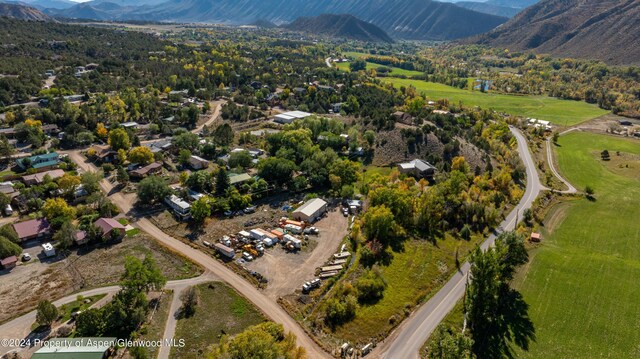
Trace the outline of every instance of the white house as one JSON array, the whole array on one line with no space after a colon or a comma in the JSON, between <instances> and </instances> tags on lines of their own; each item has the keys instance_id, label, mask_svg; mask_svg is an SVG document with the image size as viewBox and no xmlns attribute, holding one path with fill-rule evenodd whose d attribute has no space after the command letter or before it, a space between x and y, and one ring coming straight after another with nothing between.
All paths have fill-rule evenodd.
<instances>
[{"instance_id":1,"label":"white house","mask_svg":"<svg viewBox=\"0 0 640 359\"><path fill-rule=\"evenodd\" d=\"M165 198L165 202L174 212L177 216L183 220L186 220L190 218L190 211L191 205L187 202L181 198L174 195L171 195Z\"/></svg>"},{"instance_id":2,"label":"white house","mask_svg":"<svg viewBox=\"0 0 640 359\"><path fill-rule=\"evenodd\" d=\"M207 168L209 165L209 161L198 156L192 155L189 159L189 163L192 168L197 170Z\"/></svg>"}]
</instances>

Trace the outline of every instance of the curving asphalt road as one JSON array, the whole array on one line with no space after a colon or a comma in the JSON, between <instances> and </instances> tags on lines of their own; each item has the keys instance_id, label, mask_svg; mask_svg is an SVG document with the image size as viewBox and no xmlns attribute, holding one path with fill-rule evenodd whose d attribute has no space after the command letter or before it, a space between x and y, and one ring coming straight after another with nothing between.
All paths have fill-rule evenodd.
<instances>
[{"instance_id":1,"label":"curving asphalt road","mask_svg":"<svg viewBox=\"0 0 640 359\"><path fill-rule=\"evenodd\" d=\"M401 324L384 343L378 346L372 353L371 357L390 359L400 358L405 359L418 358L420 349L438 325L454 307L459 299L463 297L470 267L469 262L465 262L453 276L432 298L423 305ZM533 202L544 188L541 184L525 138L519 130L510 127L511 131L518 141L518 152L526 168L527 178L526 190L521 200L500 225L500 230L506 230L514 228L520 218L518 215L531 206ZM494 244L497 235L493 234L482 243L480 247L485 250Z\"/></svg>"}]
</instances>

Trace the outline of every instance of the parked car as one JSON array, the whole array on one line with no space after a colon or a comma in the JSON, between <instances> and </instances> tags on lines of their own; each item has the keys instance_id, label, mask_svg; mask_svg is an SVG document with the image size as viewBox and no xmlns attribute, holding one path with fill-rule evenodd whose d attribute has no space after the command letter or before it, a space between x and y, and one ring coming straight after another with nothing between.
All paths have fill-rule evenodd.
<instances>
[{"instance_id":1,"label":"parked car","mask_svg":"<svg viewBox=\"0 0 640 359\"><path fill-rule=\"evenodd\" d=\"M255 213L256 211L256 206L250 206L252 207L248 207L243 210L245 214Z\"/></svg>"},{"instance_id":2,"label":"parked car","mask_svg":"<svg viewBox=\"0 0 640 359\"><path fill-rule=\"evenodd\" d=\"M319 234L319 230L315 227L308 227L304 229L304 234L311 234L315 235Z\"/></svg>"},{"instance_id":3,"label":"parked car","mask_svg":"<svg viewBox=\"0 0 640 359\"><path fill-rule=\"evenodd\" d=\"M232 211L225 211L224 214L224 216L229 217L233 216L234 212Z\"/></svg>"},{"instance_id":4,"label":"parked car","mask_svg":"<svg viewBox=\"0 0 640 359\"><path fill-rule=\"evenodd\" d=\"M24 253L22 256L22 261L25 262L30 261L32 259L29 253Z\"/></svg>"},{"instance_id":5,"label":"parked car","mask_svg":"<svg viewBox=\"0 0 640 359\"><path fill-rule=\"evenodd\" d=\"M311 281L304 283L302 287L302 291L305 293L308 293L314 289L319 288L321 283L320 279L316 278Z\"/></svg>"},{"instance_id":6,"label":"parked car","mask_svg":"<svg viewBox=\"0 0 640 359\"><path fill-rule=\"evenodd\" d=\"M349 215L349 209L345 207L346 208L342 208L342 212L344 217L348 217Z\"/></svg>"},{"instance_id":7,"label":"parked car","mask_svg":"<svg viewBox=\"0 0 640 359\"><path fill-rule=\"evenodd\" d=\"M254 259L252 255L247 252L243 252L242 257L244 260L248 261L252 261Z\"/></svg>"}]
</instances>

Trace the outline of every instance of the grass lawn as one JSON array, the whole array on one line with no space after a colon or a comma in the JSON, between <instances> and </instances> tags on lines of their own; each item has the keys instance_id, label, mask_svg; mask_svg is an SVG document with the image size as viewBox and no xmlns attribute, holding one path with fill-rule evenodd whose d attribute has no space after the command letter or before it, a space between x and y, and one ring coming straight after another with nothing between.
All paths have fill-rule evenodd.
<instances>
[{"instance_id":1,"label":"grass lawn","mask_svg":"<svg viewBox=\"0 0 640 359\"><path fill-rule=\"evenodd\" d=\"M529 313L536 329L537 341L532 344L528 352L519 352L517 356L525 358L625 358L640 357L640 306L638 300L640 292L640 227L638 220L640 216L640 141L587 133L572 133L558 139L560 146L556 150L559 166L562 173L576 188L583 189L588 185L594 187L596 202L583 199L561 204L553 208L545 220L543 245L532 253L531 262L521 270L514 284L530 306ZM612 160L608 162L601 161L599 153L605 149L609 150Z\"/></svg>"},{"instance_id":2,"label":"grass lawn","mask_svg":"<svg viewBox=\"0 0 640 359\"><path fill-rule=\"evenodd\" d=\"M140 339L143 340L157 341L162 339L164 333L166 322L168 317L173 295L172 291L168 291L163 294L156 310L151 319L145 326ZM158 346L152 346L147 349L150 358L155 357L158 350Z\"/></svg>"},{"instance_id":3,"label":"grass lawn","mask_svg":"<svg viewBox=\"0 0 640 359\"><path fill-rule=\"evenodd\" d=\"M417 76L421 76L425 73L418 71L402 69L402 68L388 66L370 62L366 62L366 69L368 70L373 69L377 69L381 67L388 67L392 69L389 76L402 75L408 77ZM350 66L349 68L350 63L346 62L336 64L337 68L344 71L350 71Z\"/></svg>"},{"instance_id":4,"label":"grass lawn","mask_svg":"<svg viewBox=\"0 0 640 359\"><path fill-rule=\"evenodd\" d=\"M455 239L448 236L445 240L439 240L436 245L424 240L410 240L405 243L404 251L398 252L393 252L393 259L388 266L380 265L380 270L384 279L387 283L383 299L372 305L362 305L358 308L355 319L336 329L336 337L353 342L361 342L376 337L380 339L401 320L419 303L434 294L436 290L447 281L456 269L455 260L455 253L458 246L461 263L469 251L473 249L485 237L475 236L469 241Z\"/></svg>"},{"instance_id":5,"label":"grass lawn","mask_svg":"<svg viewBox=\"0 0 640 359\"><path fill-rule=\"evenodd\" d=\"M414 86L418 91L435 100L445 98L454 103L461 101L468 106L479 106L483 108L489 108L514 115L529 117L551 121L554 125L571 126L603 115L609 112L599 108L595 105L580 101L563 100L546 96L525 96L485 93L456 88L446 85L418 80L391 78L383 78L383 81L392 82L396 87L405 86Z\"/></svg>"},{"instance_id":6,"label":"grass lawn","mask_svg":"<svg viewBox=\"0 0 640 359\"><path fill-rule=\"evenodd\" d=\"M83 297L79 297L74 301L63 305L58 308L60 318L59 322L65 322L71 319L72 313L74 312L87 310L90 307L96 302L106 296L106 294L100 294L95 296ZM88 303L84 302L88 299Z\"/></svg>"},{"instance_id":7,"label":"grass lawn","mask_svg":"<svg viewBox=\"0 0 640 359\"><path fill-rule=\"evenodd\" d=\"M177 338L185 338L186 346L182 348L176 347L172 348L170 358L200 358L205 357L211 345L218 343L222 334L234 335L241 332L248 327L265 321L265 317L244 298L223 283L215 282L197 285L199 291L199 303L195 314L191 317L178 320L175 336Z\"/></svg>"}]
</instances>

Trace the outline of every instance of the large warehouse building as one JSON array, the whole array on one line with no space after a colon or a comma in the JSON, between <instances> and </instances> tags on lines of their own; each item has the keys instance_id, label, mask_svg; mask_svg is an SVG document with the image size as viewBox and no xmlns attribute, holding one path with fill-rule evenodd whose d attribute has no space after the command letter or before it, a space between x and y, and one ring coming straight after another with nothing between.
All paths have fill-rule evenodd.
<instances>
[{"instance_id":1,"label":"large warehouse building","mask_svg":"<svg viewBox=\"0 0 640 359\"><path fill-rule=\"evenodd\" d=\"M326 212L327 208L327 202L319 198L315 198L308 201L304 204L295 210L292 214L294 219L311 223L317 220Z\"/></svg>"}]
</instances>

